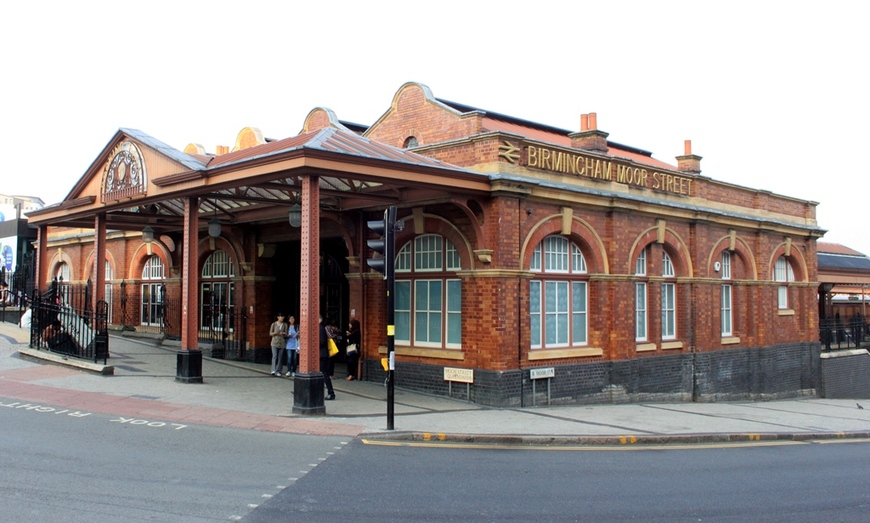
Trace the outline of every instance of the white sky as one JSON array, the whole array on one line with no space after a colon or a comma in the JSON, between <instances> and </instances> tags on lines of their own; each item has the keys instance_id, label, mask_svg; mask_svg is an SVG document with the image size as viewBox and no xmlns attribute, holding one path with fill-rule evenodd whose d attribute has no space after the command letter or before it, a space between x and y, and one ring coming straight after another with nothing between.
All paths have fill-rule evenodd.
<instances>
[{"instance_id":1,"label":"white sky","mask_svg":"<svg viewBox=\"0 0 870 523\"><path fill-rule=\"evenodd\" d=\"M834 0L829 2L563 1L341 1L322 2L191 0L135 2L51 1L9 2L0 21L0 86L0 139L5 149L0 193L36 196L49 203L62 201L119 127L136 128L180 150L193 141L213 153L216 145L232 146L241 128L255 126L271 139L297 135L310 109L327 106L342 120L369 125L384 113L399 87L410 80L428 85L436 97L562 128L578 130L581 113L597 112L599 128L613 141L652 151L655 157L673 164L689 138L706 177L817 202L818 225L829 231L824 239L870 254L863 203L870 188L862 158L870 112L866 85L870 3Z\"/></svg>"}]
</instances>

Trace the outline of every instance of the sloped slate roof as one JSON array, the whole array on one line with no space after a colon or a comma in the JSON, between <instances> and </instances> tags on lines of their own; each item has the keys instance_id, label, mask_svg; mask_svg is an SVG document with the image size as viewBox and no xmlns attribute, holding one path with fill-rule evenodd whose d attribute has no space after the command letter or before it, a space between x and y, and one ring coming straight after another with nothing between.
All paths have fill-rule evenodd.
<instances>
[{"instance_id":1,"label":"sloped slate roof","mask_svg":"<svg viewBox=\"0 0 870 523\"><path fill-rule=\"evenodd\" d=\"M834 254L818 252L818 266L820 271L827 269L836 269L861 270L870 271L870 258L863 256L858 256Z\"/></svg>"},{"instance_id":2,"label":"sloped slate roof","mask_svg":"<svg viewBox=\"0 0 870 523\"><path fill-rule=\"evenodd\" d=\"M176 149L149 135L137 129L121 128L121 132L172 159L184 165L192 170L202 170L207 165L201 159L201 157L187 154Z\"/></svg>"},{"instance_id":3,"label":"sloped slate roof","mask_svg":"<svg viewBox=\"0 0 870 523\"><path fill-rule=\"evenodd\" d=\"M477 112L484 116L483 121L487 130L508 132L521 135L538 141L547 142L566 147L571 147L572 140L569 135L575 132L498 113L462 104L441 99L437 99L437 101L455 110L466 113ZM608 140L608 150L606 154L613 157L625 158L647 165L673 170L676 166L652 157L652 153L641 149L621 144Z\"/></svg>"},{"instance_id":4,"label":"sloped slate roof","mask_svg":"<svg viewBox=\"0 0 870 523\"><path fill-rule=\"evenodd\" d=\"M263 158L279 154L302 149L326 151L351 156L397 162L401 164L444 168L471 173L472 171L445 163L413 152L378 143L350 132L334 128L325 128L320 130L244 149L215 157L208 164L207 168L222 167L259 158Z\"/></svg>"}]
</instances>

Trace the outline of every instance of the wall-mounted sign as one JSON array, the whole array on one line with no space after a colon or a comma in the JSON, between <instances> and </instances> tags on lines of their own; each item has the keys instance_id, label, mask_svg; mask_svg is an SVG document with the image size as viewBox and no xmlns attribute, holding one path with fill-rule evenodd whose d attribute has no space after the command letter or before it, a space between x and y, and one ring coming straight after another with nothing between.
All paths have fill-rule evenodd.
<instances>
[{"instance_id":1,"label":"wall-mounted sign","mask_svg":"<svg viewBox=\"0 0 870 523\"><path fill-rule=\"evenodd\" d=\"M530 168L582 178L586 178L635 186L682 196L691 196L692 192L693 179L682 175L660 171L632 162L598 157L560 149L528 144L518 146L505 140L500 147L500 156L509 162Z\"/></svg>"}]
</instances>

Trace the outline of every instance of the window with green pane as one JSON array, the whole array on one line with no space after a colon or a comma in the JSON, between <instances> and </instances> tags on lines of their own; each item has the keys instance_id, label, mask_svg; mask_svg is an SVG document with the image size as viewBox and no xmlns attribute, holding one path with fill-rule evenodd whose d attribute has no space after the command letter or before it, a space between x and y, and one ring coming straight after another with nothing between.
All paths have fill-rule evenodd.
<instances>
[{"instance_id":1,"label":"window with green pane","mask_svg":"<svg viewBox=\"0 0 870 523\"><path fill-rule=\"evenodd\" d=\"M462 296L461 280L457 278L455 272L461 269L461 255L450 240L438 235L426 234L417 237L403 246L396 255L396 276L394 301L395 311L395 339L397 343L420 347L443 348L460 348L462 340L461 318Z\"/></svg>"},{"instance_id":2,"label":"window with green pane","mask_svg":"<svg viewBox=\"0 0 870 523\"><path fill-rule=\"evenodd\" d=\"M532 348L554 348L574 346L582 346L588 344L588 277L586 261L580 248L566 238L558 235L553 235L545 238L533 251L530 263L530 271L540 274L530 282L530 331Z\"/></svg>"}]
</instances>

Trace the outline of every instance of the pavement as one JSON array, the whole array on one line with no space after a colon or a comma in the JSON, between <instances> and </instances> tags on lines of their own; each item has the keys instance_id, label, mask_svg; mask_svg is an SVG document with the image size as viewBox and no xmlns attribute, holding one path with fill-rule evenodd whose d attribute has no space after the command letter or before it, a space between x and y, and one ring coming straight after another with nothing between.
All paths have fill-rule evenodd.
<instances>
[{"instance_id":1,"label":"pavement","mask_svg":"<svg viewBox=\"0 0 870 523\"><path fill-rule=\"evenodd\" d=\"M165 347L155 340L113 335L110 341L112 376L78 367L54 354L28 349L29 333L14 324L0 322L0 407L30 409L39 412L78 416L98 413L115 416L136 424L205 425L315 435L337 435L371 440L416 441L439 443L530 445L617 445L726 443L758 441L810 441L824 439L870 439L870 400L864 410L860 400L805 398L783 400L706 403L648 403L491 408L466 402L395 388L393 430L387 430L387 390L383 382L346 381L338 368L334 382L337 399L326 403L326 414L314 416L293 414L293 378L271 376L268 365L203 358L203 384L176 382L177 347Z\"/></svg>"}]
</instances>

